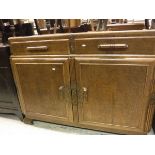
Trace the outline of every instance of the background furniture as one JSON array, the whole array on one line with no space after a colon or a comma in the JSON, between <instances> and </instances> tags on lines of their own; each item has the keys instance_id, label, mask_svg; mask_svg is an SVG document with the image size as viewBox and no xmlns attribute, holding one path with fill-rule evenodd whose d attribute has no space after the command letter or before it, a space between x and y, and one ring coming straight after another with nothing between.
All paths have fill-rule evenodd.
<instances>
[{"instance_id":1,"label":"background furniture","mask_svg":"<svg viewBox=\"0 0 155 155\"><path fill-rule=\"evenodd\" d=\"M138 30L149 29L150 27L149 20L147 19L143 20L139 20L115 19L64 19L66 20L58 19L50 19L46 20L42 19L39 19L35 21L36 28L38 28L40 29L38 34L42 34L57 33L66 33L70 32L75 33L79 32L96 31L116 31L133 30ZM49 32L47 29L47 21L49 24ZM55 24L56 22L56 26ZM55 29L57 30L54 30Z\"/></svg>"},{"instance_id":2,"label":"background furniture","mask_svg":"<svg viewBox=\"0 0 155 155\"><path fill-rule=\"evenodd\" d=\"M107 30L112 31L117 31L132 30L143 30L145 27L144 23L127 23L123 24L108 24L107 26Z\"/></svg>"},{"instance_id":3,"label":"background furniture","mask_svg":"<svg viewBox=\"0 0 155 155\"><path fill-rule=\"evenodd\" d=\"M10 64L9 55L10 57L10 52L9 45L0 44L0 113L9 113L17 115L22 121L23 118L20 107L18 100L17 94L13 78Z\"/></svg>"},{"instance_id":4,"label":"background furniture","mask_svg":"<svg viewBox=\"0 0 155 155\"><path fill-rule=\"evenodd\" d=\"M150 131L155 105L155 89L154 85L155 79L155 31L148 31L98 32L87 33L46 35L29 37L10 38L11 52L12 50L11 62L15 81L16 81L21 108L25 116L25 121L30 123L33 120L39 120L79 127L124 134L145 134Z\"/></svg>"}]
</instances>

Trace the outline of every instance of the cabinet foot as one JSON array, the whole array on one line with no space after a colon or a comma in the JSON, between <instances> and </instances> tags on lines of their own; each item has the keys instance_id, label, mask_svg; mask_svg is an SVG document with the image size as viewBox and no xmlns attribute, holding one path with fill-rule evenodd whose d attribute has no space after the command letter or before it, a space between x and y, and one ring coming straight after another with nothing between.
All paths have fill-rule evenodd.
<instances>
[{"instance_id":1,"label":"cabinet foot","mask_svg":"<svg viewBox=\"0 0 155 155\"><path fill-rule=\"evenodd\" d=\"M25 124L29 124L32 125L33 124L33 120L25 117L23 120L23 121Z\"/></svg>"}]
</instances>

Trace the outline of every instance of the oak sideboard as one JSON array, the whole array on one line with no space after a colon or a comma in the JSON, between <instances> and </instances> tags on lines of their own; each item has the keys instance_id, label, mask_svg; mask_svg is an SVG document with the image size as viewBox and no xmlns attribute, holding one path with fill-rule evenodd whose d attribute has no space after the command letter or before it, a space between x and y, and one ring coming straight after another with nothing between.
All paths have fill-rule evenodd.
<instances>
[{"instance_id":1,"label":"oak sideboard","mask_svg":"<svg viewBox=\"0 0 155 155\"><path fill-rule=\"evenodd\" d=\"M124 134L147 134L151 128L155 105L155 31L151 30L140 30L138 31L125 31L117 32L117 31L77 33L78 34L58 34L24 37L14 37L9 39L11 50L11 57L10 59L22 111L25 116L24 122L30 122L34 120L38 120L60 124L103 131Z\"/></svg>"}]
</instances>

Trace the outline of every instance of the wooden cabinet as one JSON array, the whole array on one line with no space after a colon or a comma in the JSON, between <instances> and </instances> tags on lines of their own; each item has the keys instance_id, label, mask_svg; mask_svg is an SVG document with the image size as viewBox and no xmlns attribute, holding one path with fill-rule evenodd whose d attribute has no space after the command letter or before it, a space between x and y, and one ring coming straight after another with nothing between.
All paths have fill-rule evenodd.
<instances>
[{"instance_id":1,"label":"wooden cabinet","mask_svg":"<svg viewBox=\"0 0 155 155\"><path fill-rule=\"evenodd\" d=\"M155 89L154 85L155 79L155 47L153 43L155 42L155 31L141 31L139 32L122 32L119 34L115 32L97 33L54 35L35 37L11 38L10 41L12 51L11 62L15 81L18 89L18 93L21 107L26 119L33 120L39 120L62 124L110 132L125 134L145 134L150 131L155 105ZM46 45L46 50L41 50L45 47Z\"/></svg>"},{"instance_id":2,"label":"wooden cabinet","mask_svg":"<svg viewBox=\"0 0 155 155\"><path fill-rule=\"evenodd\" d=\"M19 93L20 97L21 104L23 111L24 114L28 117L51 119L57 121L66 121L73 122L72 107L71 100L70 85L69 66L69 62L68 58L30 58L18 59L14 58L13 60L12 58L13 65L14 63L13 68L17 82L18 88L21 93Z\"/></svg>"},{"instance_id":3,"label":"wooden cabinet","mask_svg":"<svg viewBox=\"0 0 155 155\"><path fill-rule=\"evenodd\" d=\"M13 79L12 72L10 66L9 59L10 51L9 46L0 44L0 49L0 113L14 114L18 116L20 119L24 119L23 118L20 107L18 100L18 99L15 86Z\"/></svg>"}]
</instances>

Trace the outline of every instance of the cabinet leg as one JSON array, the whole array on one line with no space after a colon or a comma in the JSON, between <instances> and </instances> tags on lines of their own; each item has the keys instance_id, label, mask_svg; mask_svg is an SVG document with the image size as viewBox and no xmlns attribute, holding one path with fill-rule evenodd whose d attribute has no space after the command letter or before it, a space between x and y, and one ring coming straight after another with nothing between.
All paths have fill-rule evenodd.
<instances>
[{"instance_id":1,"label":"cabinet leg","mask_svg":"<svg viewBox=\"0 0 155 155\"><path fill-rule=\"evenodd\" d=\"M33 124L33 120L25 117L23 120L23 121L25 124L29 124L32 125Z\"/></svg>"}]
</instances>

